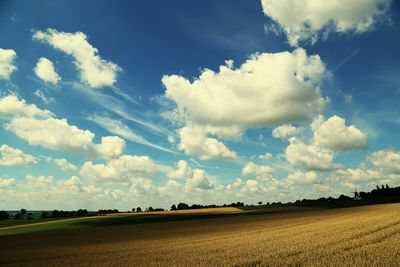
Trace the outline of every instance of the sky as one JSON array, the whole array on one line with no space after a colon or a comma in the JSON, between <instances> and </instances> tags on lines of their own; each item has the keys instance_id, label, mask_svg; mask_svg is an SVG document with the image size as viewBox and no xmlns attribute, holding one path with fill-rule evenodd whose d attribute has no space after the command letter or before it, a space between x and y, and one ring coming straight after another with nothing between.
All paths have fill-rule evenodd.
<instances>
[{"instance_id":1,"label":"sky","mask_svg":"<svg viewBox=\"0 0 400 267\"><path fill-rule=\"evenodd\" d=\"M247 203L287 201L325 196L351 195L354 190L371 190L378 184L400 185L400 110L398 104L400 93L400 5L397 1L383 0L296 0L147 1L79 1L14 1L0 0L0 209L91 209L116 208L125 211L137 206L169 208L174 203L220 204L241 201Z\"/></svg>"}]
</instances>

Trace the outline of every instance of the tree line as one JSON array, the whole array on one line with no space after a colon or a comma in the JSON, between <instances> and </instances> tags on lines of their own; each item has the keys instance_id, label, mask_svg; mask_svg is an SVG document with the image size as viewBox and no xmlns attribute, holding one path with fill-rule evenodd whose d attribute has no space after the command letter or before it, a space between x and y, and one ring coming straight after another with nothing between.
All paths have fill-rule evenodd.
<instances>
[{"instance_id":1,"label":"tree line","mask_svg":"<svg viewBox=\"0 0 400 267\"><path fill-rule=\"evenodd\" d=\"M297 204L301 205L311 203L335 203L346 202L354 200L366 200L391 199L395 199L399 200L400 196L400 187L390 187L387 185L376 186L376 188L368 192L354 192L354 197L350 197L345 195L341 195L337 198L329 197L323 197L316 199L310 199L296 200L293 204L292 202L284 203L279 202L265 203L264 206L276 206ZM119 213L119 209L101 209L96 212L89 212L85 209L79 209L76 211L72 211L54 210L50 212L44 211L41 213L40 218L58 218L79 217L101 215L105 215L113 213ZM171 211L193 209L228 207L237 207L241 208L250 205L246 205L242 202L238 202L229 204L218 205L214 204L208 205L194 204L190 205L182 202L177 204L178 205L173 204L170 209ZM14 219L31 219L35 216L24 208L14 215ZM143 211L141 207L132 208L132 212L142 213L143 212L164 211L164 208L154 208L150 206L150 207L144 209ZM0 220L5 220L11 217L7 212L2 210L0 213ZM264 203L259 200L258 205L260 206Z\"/></svg>"}]
</instances>

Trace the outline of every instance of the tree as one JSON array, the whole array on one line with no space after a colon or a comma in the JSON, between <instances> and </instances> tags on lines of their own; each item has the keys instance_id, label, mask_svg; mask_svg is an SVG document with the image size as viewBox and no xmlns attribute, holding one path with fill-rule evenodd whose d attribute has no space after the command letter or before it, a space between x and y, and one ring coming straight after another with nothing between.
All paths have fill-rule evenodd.
<instances>
[{"instance_id":1,"label":"tree","mask_svg":"<svg viewBox=\"0 0 400 267\"><path fill-rule=\"evenodd\" d=\"M26 215L27 211L26 209L22 208L20 211L20 212L22 216Z\"/></svg>"},{"instance_id":2,"label":"tree","mask_svg":"<svg viewBox=\"0 0 400 267\"><path fill-rule=\"evenodd\" d=\"M262 205L262 202L260 201L259 200L258 205Z\"/></svg>"},{"instance_id":3,"label":"tree","mask_svg":"<svg viewBox=\"0 0 400 267\"><path fill-rule=\"evenodd\" d=\"M142 212L142 211L141 207L137 207L136 212Z\"/></svg>"},{"instance_id":4,"label":"tree","mask_svg":"<svg viewBox=\"0 0 400 267\"><path fill-rule=\"evenodd\" d=\"M178 210L182 210L190 208L189 207L189 205L185 203L179 203L177 207Z\"/></svg>"},{"instance_id":5,"label":"tree","mask_svg":"<svg viewBox=\"0 0 400 267\"><path fill-rule=\"evenodd\" d=\"M22 219L21 215L22 214L18 213L14 215L14 219Z\"/></svg>"},{"instance_id":6,"label":"tree","mask_svg":"<svg viewBox=\"0 0 400 267\"><path fill-rule=\"evenodd\" d=\"M152 207L148 207L146 210L146 212L152 212L153 210L153 208Z\"/></svg>"},{"instance_id":7,"label":"tree","mask_svg":"<svg viewBox=\"0 0 400 267\"><path fill-rule=\"evenodd\" d=\"M135 212L137 210L134 208L132 208L132 212Z\"/></svg>"},{"instance_id":8,"label":"tree","mask_svg":"<svg viewBox=\"0 0 400 267\"><path fill-rule=\"evenodd\" d=\"M53 210L52 213L52 217L55 218L59 217L59 211L57 210Z\"/></svg>"},{"instance_id":9,"label":"tree","mask_svg":"<svg viewBox=\"0 0 400 267\"><path fill-rule=\"evenodd\" d=\"M4 220L9 219L9 214L5 211L0 211L0 220Z\"/></svg>"},{"instance_id":10,"label":"tree","mask_svg":"<svg viewBox=\"0 0 400 267\"><path fill-rule=\"evenodd\" d=\"M177 210L176 205L174 203L171 207L172 212L173 211Z\"/></svg>"}]
</instances>

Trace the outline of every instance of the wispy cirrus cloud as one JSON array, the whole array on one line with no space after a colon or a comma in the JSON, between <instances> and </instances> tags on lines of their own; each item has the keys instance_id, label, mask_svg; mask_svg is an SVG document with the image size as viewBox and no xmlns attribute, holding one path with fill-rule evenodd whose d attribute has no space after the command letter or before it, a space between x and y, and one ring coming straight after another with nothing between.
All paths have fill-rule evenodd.
<instances>
[{"instance_id":1,"label":"wispy cirrus cloud","mask_svg":"<svg viewBox=\"0 0 400 267\"><path fill-rule=\"evenodd\" d=\"M93 122L94 122L111 133L119 136L131 141L151 147L165 152L172 153L176 152L153 143L149 141L142 136L138 134L131 129L120 121L118 120L107 117L94 114L95 115L90 115L85 118Z\"/></svg>"}]
</instances>

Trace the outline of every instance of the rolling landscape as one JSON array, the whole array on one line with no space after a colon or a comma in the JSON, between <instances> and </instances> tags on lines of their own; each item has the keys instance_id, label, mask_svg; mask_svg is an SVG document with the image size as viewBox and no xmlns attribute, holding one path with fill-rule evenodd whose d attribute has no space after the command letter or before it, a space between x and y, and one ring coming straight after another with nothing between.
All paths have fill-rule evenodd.
<instances>
[{"instance_id":1,"label":"rolling landscape","mask_svg":"<svg viewBox=\"0 0 400 267\"><path fill-rule=\"evenodd\" d=\"M400 1L396 0L98 0L0 0L0 266L191 266L235 266L239 267L272 266L400 266Z\"/></svg>"},{"instance_id":2,"label":"rolling landscape","mask_svg":"<svg viewBox=\"0 0 400 267\"><path fill-rule=\"evenodd\" d=\"M219 208L180 212L153 213L144 215L131 215L123 214L109 218L93 218L69 219L42 225L31 225L18 228L0 229L1 264L5 266L20 266L26 264L33 266L158 266L279 266L287 265L316 266L337 265L344 266L396 266L400 259L399 249L400 239L400 204L382 204L378 205L332 209L310 208L283 208L257 209L257 211L244 211L237 208Z\"/></svg>"}]
</instances>

